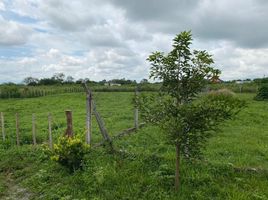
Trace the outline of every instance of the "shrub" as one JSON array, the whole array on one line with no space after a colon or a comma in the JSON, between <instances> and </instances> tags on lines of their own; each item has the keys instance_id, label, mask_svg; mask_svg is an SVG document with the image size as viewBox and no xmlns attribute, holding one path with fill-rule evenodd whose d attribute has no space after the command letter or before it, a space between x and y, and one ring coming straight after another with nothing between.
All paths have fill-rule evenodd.
<instances>
[{"instance_id":1,"label":"shrub","mask_svg":"<svg viewBox=\"0 0 268 200\"><path fill-rule=\"evenodd\" d=\"M254 99L257 100L268 100L268 85L263 85L259 87L257 94Z\"/></svg>"},{"instance_id":2,"label":"shrub","mask_svg":"<svg viewBox=\"0 0 268 200\"><path fill-rule=\"evenodd\" d=\"M52 155L51 154L51 159L54 160L58 162L62 165L70 169L72 172L82 167L82 165L85 154L89 152L89 145L86 144L78 137L77 136L73 138L62 136L64 137L59 138L58 143L54 145L54 151Z\"/></svg>"}]
</instances>

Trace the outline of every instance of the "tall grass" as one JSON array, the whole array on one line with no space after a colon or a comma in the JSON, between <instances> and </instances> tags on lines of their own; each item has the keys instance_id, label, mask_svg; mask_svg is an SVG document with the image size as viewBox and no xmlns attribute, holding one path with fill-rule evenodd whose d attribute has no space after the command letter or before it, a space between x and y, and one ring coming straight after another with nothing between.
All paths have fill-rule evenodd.
<instances>
[{"instance_id":1,"label":"tall grass","mask_svg":"<svg viewBox=\"0 0 268 200\"><path fill-rule=\"evenodd\" d=\"M68 85L46 86L33 86L11 85L4 85L0 86L0 99L17 98L31 98L52 95L67 93L79 93L84 92L84 87L83 89L82 85L77 85L73 84L72 85ZM94 85L89 87L96 92L134 92L137 86L135 85L112 86L110 86ZM159 86L155 84L143 84L138 86L140 91L157 91L159 88Z\"/></svg>"},{"instance_id":2,"label":"tall grass","mask_svg":"<svg viewBox=\"0 0 268 200\"><path fill-rule=\"evenodd\" d=\"M4 99L11 98L28 98L39 97L44 96L57 94L68 93L83 92L84 90L81 86L77 85L67 86L30 86L10 85L3 85L5 86L0 86L0 98Z\"/></svg>"}]
</instances>

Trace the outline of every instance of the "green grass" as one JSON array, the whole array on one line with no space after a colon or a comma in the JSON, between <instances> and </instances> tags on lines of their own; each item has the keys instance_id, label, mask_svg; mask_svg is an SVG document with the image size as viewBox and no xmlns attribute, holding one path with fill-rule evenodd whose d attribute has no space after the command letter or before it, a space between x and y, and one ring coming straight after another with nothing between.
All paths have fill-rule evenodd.
<instances>
[{"instance_id":1,"label":"green grass","mask_svg":"<svg viewBox=\"0 0 268 200\"><path fill-rule=\"evenodd\" d=\"M32 113L35 113L37 126L37 138L39 143L47 140L48 134L48 113L51 113L53 119L52 128L53 136L57 137L65 131L66 127L65 110L72 110L73 116L74 132L81 133L85 133L86 110L85 112L86 104L86 98L84 93L79 93L75 94L62 94L36 98L30 99L18 99L0 100L0 111L4 113L5 121L5 128L9 143L15 144L16 131L15 126L15 114L19 112L20 134L21 140L26 144L32 142ZM115 134L122 130L133 126L134 110L133 106L131 104L134 93L125 93L95 93L94 97L97 107L97 109L101 115L110 133ZM93 120L93 140L98 141L100 138L98 127L95 120Z\"/></svg>"},{"instance_id":2,"label":"green grass","mask_svg":"<svg viewBox=\"0 0 268 200\"><path fill-rule=\"evenodd\" d=\"M157 127L147 126L131 136L127 136L115 142L116 154L108 154L102 147L93 150L87 155L84 168L71 174L65 168L50 160L39 147L35 148L30 145L25 145L21 147L15 147L15 112L20 113L21 138L25 144L31 143L31 113L37 113L38 143L45 142L47 138L47 113L51 112L53 116L53 133L54 139L65 131L65 110L70 108L73 112L75 133L85 133L85 95L81 93L76 94L66 94L29 99L20 99L0 100L0 111L5 113L7 124L6 130L8 139L7 144L0 145L0 198L7 194L10 186L9 179L14 180L14 184L27 189L32 199L186 199L214 199L246 200L257 199L268 199L268 126L266 122L268 117L268 102L253 101L254 94L243 94L239 96L247 101L247 107L233 120L227 122L221 126L221 131L217 132L214 137L210 139L204 154L204 160L189 164L182 160L181 177L181 189L179 193L175 193L173 188L175 164L175 148L166 143L165 135ZM117 93L95 93L94 97L99 111L104 120L109 133L114 135L122 130L133 126L133 108L131 101L134 93ZM101 137L94 120L93 125L93 143L100 141Z\"/></svg>"}]
</instances>

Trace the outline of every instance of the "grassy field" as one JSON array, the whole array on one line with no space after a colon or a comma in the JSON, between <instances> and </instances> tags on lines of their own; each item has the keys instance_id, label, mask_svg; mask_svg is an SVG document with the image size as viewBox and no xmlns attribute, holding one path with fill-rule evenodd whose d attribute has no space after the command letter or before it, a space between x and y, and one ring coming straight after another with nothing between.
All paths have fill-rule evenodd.
<instances>
[{"instance_id":1,"label":"grassy field","mask_svg":"<svg viewBox=\"0 0 268 200\"><path fill-rule=\"evenodd\" d=\"M85 130L85 97L84 93L54 95L37 98L0 100L0 111L5 113L6 123L6 129L8 140L5 144L0 144L0 199L4 199L13 195L20 199L122 199L205 199L233 199L237 200L268 199L268 126L266 122L268 117L268 102L262 102L252 101L254 94L244 94L238 95L247 101L247 106L234 120L226 122L209 142L203 160L190 164L182 161L181 178L181 189L179 193L175 193L173 187L175 164L175 148L166 143L165 134L156 127L147 126L134 134L115 141L116 154L109 154L102 148L92 149L87 156L84 168L71 174L63 167L49 159L39 147L35 148L27 144L31 143L31 114L36 112L37 120L38 142L41 143L47 141L47 114L51 111L53 118L53 133L54 139L63 133L66 127L64 110L71 109L73 113L75 134L83 134ZM122 130L133 126L133 107L131 103L134 93L121 92L95 93L94 97L99 111L104 120L109 133L114 135ZM20 113L20 121L21 137L25 145L19 148L15 147L15 112ZM94 120L93 125L93 143L100 141L101 137Z\"/></svg>"}]
</instances>

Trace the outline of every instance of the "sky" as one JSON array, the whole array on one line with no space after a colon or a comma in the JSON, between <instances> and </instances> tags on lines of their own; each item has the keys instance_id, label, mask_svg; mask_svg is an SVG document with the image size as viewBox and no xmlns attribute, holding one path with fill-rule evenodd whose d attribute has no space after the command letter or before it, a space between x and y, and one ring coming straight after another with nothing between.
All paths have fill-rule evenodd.
<instances>
[{"instance_id":1,"label":"sky","mask_svg":"<svg viewBox=\"0 0 268 200\"><path fill-rule=\"evenodd\" d=\"M62 72L67 76L72 76L76 79L81 78L88 78L92 80L99 81L104 79L125 78L138 81L149 76L150 64L145 60L153 51L169 52L172 48L172 40L176 34L186 30L191 30L193 35L192 49L206 50L213 55L216 67L222 71L221 79L225 80L242 79L268 76L268 0L262 0L138 0L77 0L73 1L59 0L0 0L0 83L7 82L19 83L26 77L30 76L39 78L50 77L54 74Z\"/></svg>"}]
</instances>

